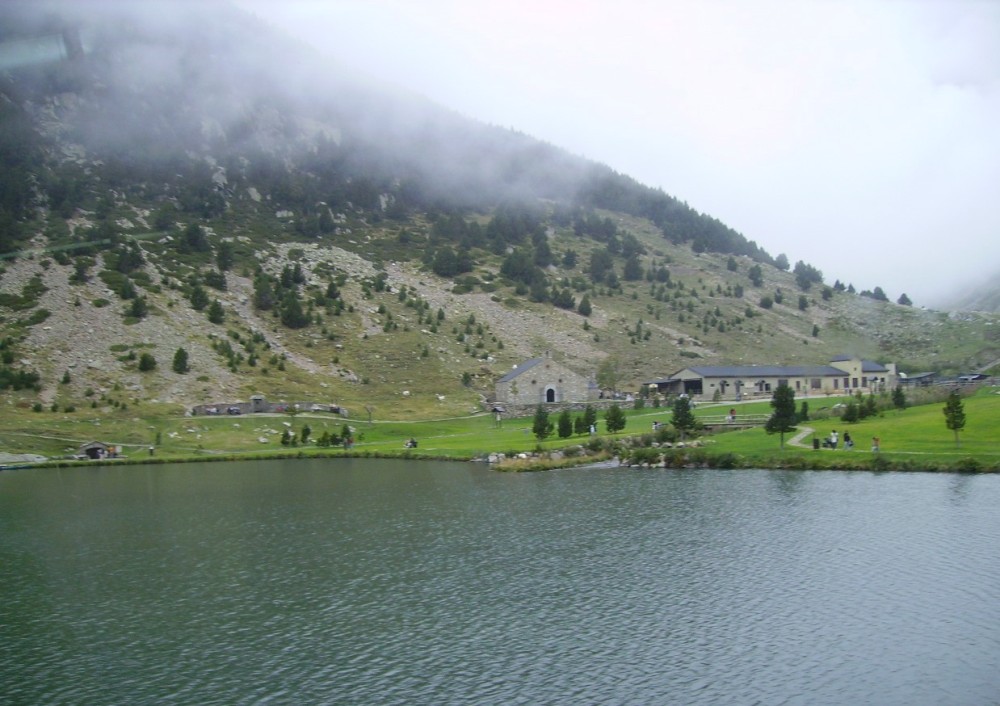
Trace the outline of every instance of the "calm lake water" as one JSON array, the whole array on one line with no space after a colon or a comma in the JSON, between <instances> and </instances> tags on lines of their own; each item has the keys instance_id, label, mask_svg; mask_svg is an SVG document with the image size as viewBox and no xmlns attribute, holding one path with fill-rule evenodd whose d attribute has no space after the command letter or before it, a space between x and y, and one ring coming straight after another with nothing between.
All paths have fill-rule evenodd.
<instances>
[{"instance_id":1,"label":"calm lake water","mask_svg":"<svg viewBox=\"0 0 1000 706\"><path fill-rule=\"evenodd\" d=\"M518 475L493 473L480 464L335 460L0 472L0 702L6 704L253 703L424 704L1000 704L1000 476L820 472L582 469Z\"/></svg>"}]
</instances>

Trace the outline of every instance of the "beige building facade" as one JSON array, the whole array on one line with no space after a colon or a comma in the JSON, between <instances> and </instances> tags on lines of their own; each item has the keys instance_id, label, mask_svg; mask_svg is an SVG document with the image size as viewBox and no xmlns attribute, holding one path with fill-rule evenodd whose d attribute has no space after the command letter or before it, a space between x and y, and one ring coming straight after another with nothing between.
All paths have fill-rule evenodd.
<instances>
[{"instance_id":1,"label":"beige building facade","mask_svg":"<svg viewBox=\"0 0 1000 706\"><path fill-rule=\"evenodd\" d=\"M668 377L646 383L648 391L668 395L685 394L696 400L739 400L747 398L770 396L779 385L786 384L799 396L842 395L847 394L891 391L899 384L895 363L883 364L851 356L839 356L826 365L801 366L698 366L683 369Z\"/></svg>"}]
</instances>

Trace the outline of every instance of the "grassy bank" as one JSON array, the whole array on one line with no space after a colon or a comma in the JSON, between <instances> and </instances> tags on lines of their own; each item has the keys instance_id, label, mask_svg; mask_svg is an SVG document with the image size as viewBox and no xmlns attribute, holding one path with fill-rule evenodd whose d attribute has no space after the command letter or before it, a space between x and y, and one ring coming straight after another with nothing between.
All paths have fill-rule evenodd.
<instances>
[{"instance_id":1,"label":"grassy bank","mask_svg":"<svg viewBox=\"0 0 1000 706\"><path fill-rule=\"evenodd\" d=\"M178 461L355 456L466 460L501 452L509 456L587 446L590 452L554 461L535 459L514 470L534 470L627 454L631 448L651 445L651 422L669 423L668 409L628 409L626 430L616 435L606 434L602 418L596 438L586 435L540 442L531 433L532 418L505 419L499 426L488 413L456 418L391 421L346 419L327 413L201 417L180 417L152 407L144 410L88 410L70 413L9 409L0 415L0 449L11 454L39 454L63 465L78 463L68 460L83 443L96 440L122 447L126 463L154 463ZM786 435L784 449L777 435L768 435L761 427L701 434L701 447L660 448L662 462L667 466L691 466L890 470L1000 471L1000 396L995 388L984 388L964 400L967 422L956 447L953 433L945 427L942 402L938 400L900 410L889 409L857 423L845 424L833 414L838 398L809 398L810 418L799 427L800 433L812 428L796 446L790 442L796 433ZM857 444L854 450L812 450L812 439L826 436L833 429L850 432ZM354 438L354 448L320 447L314 442L326 433L341 435L346 424ZM731 405L700 405L695 414L702 419L718 419ZM739 405L738 416L770 413L768 400ZM869 451L872 436L881 438L881 452L875 455ZM287 429L299 442L285 446L280 441ZM300 443L304 427L310 427L309 442ZM410 437L419 441L416 449L403 446Z\"/></svg>"}]
</instances>

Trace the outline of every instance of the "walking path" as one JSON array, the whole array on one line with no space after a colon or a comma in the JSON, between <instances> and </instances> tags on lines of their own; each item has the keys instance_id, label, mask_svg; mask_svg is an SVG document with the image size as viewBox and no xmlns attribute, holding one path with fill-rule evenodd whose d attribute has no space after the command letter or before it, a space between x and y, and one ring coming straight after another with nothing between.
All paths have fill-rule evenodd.
<instances>
[{"instance_id":1,"label":"walking path","mask_svg":"<svg viewBox=\"0 0 1000 706\"><path fill-rule=\"evenodd\" d=\"M798 433L788 441L789 445L805 448L811 448L811 443L809 444L803 443L803 439L815 432L814 428L798 425Z\"/></svg>"}]
</instances>

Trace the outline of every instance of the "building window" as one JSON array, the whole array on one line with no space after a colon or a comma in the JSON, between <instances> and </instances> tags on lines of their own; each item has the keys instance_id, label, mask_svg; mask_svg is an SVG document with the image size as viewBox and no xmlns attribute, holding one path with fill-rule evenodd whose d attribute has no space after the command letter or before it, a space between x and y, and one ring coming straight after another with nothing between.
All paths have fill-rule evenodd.
<instances>
[{"instance_id":1,"label":"building window","mask_svg":"<svg viewBox=\"0 0 1000 706\"><path fill-rule=\"evenodd\" d=\"M817 390L821 389L821 378L812 378L810 381L810 389Z\"/></svg>"}]
</instances>

